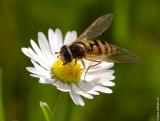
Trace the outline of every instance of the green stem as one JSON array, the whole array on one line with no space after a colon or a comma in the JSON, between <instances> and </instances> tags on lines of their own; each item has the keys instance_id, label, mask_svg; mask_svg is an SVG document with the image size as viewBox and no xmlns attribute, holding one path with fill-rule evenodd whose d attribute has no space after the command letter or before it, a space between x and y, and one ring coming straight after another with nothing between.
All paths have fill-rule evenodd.
<instances>
[{"instance_id":1,"label":"green stem","mask_svg":"<svg viewBox=\"0 0 160 121\"><path fill-rule=\"evenodd\" d=\"M53 119L55 119L52 112L51 111L48 105L46 105L48 104L44 102L40 102L40 106L45 117L46 121L56 121Z\"/></svg>"},{"instance_id":2,"label":"green stem","mask_svg":"<svg viewBox=\"0 0 160 121\"><path fill-rule=\"evenodd\" d=\"M68 99L68 95L66 95L62 92L61 91L58 95L57 100L56 99L54 109L54 113L55 115L58 108L58 105L62 102L60 102L63 96L64 98L64 95L66 100L65 101L66 104L65 105L66 111L65 109L65 114L63 119L65 120L63 121L70 121L71 119L71 115L72 117L71 113L72 115L73 103L69 97ZM60 108L61 110L61 107Z\"/></svg>"},{"instance_id":3,"label":"green stem","mask_svg":"<svg viewBox=\"0 0 160 121\"><path fill-rule=\"evenodd\" d=\"M62 97L62 92L58 92L58 96L56 101L55 102L53 113L55 114L56 111L58 107L58 105Z\"/></svg>"},{"instance_id":4,"label":"green stem","mask_svg":"<svg viewBox=\"0 0 160 121\"><path fill-rule=\"evenodd\" d=\"M55 116L55 112L60 101L62 93L59 93L56 101L55 104L54 108L53 113L51 112L50 107L46 104L48 103L42 102L40 102L40 106L45 117L46 121L56 121L54 114Z\"/></svg>"},{"instance_id":5,"label":"green stem","mask_svg":"<svg viewBox=\"0 0 160 121\"><path fill-rule=\"evenodd\" d=\"M71 99L68 99L68 106L67 106L67 111L66 110L65 121L71 121L71 116L72 116L73 102L71 101ZM68 97L67 97L68 98Z\"/></svg>"},{"instance_id":6,"label":"green stem","mask_svg":"<svg viewBox=\"0 0 160 121\"><path fill-rule=\"evenodd\" d=\"M4 121L4 116L3 107L3 103L2 98L3 100L2 95L2 70L0 68L0 121Z\"/></svg>"},{"instance_id":7,"label":"green stem","mask_svg":"<svg viewBox=\"0 0 160 121\"><path fill-rule=\"evenodd\" d=\"M58 103L59 104L62 97L62 93L59 93L56 101L55 104L54 108L53 113L51 111L48 105L46 105L48 104L44 102L40 102L40 106L45 117L46 121L56 121L54 114L55 114L58 107ZM71 119L72 110L73 106L73 101L72 103L70 99L66 100L68 101L66 111L65 117L65 121L70 121Z\"/></svg>"}]
</instances>

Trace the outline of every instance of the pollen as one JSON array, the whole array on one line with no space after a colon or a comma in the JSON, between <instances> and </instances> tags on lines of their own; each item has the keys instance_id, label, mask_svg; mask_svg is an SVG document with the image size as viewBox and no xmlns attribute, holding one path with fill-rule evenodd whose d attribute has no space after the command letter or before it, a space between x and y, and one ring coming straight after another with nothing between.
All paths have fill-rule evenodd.
<instances>
[{"instance_id":1,"label":"pollen","mask_svg":"<svg viewBox=\"0 0 160 121\"><path fill-rule=\"evenodd\" d=\"M74 60L71 62L65 65L63 65L63 62L59 59L57 59L54 63L51 69L51 73L53 76L55 78L60 81L64 83L70 83L68 84L73 83L78 83L80 81L82 74L82 70L81 65Z\"/></svg>"}]
</instances>

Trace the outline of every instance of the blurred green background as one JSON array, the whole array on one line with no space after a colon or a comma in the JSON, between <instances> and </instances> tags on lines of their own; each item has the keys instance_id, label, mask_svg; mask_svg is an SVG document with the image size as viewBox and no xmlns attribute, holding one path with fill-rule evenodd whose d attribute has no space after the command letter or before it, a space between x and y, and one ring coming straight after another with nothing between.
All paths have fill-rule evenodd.
<instances>
[{"instance_id":1,"label":"blurred green background","mask_svg":"<svg viewBox=\"0 0 160 121\"><path fill-rule=\"evenodd\" d=\"M39 84L38 79L30 77L28 72L24 68L31 65L30 60L21 53L21 48L30 46L30 40L32 37L37 43L37 34L40 30L47 35L48 28L61 28L63 34L70 30L77 30L78 34L79 34L92 22L98 17L107 13L114 13L114 18L111 27L102 36L98 37L111 43L127 49L135 53L140 59L138 63L129 65L122 64L118 64L114 67L116 78L115 82L116 86L112 88L114 92L110 95L102 94L96 97L92 100L85 99L86 107L76 106L68 95L68 93L63 94L56 108L55 113L57 121L156 121L156 99L160 94L160 0L112 0L114 1L106 0L56 0L0 0L0 66L1 70L0 83L0 121L43 121L45 120L38 102L43 101L47 102L53 111L59 92L54 86L50 85Z\"/></svg>"}]
</instances>

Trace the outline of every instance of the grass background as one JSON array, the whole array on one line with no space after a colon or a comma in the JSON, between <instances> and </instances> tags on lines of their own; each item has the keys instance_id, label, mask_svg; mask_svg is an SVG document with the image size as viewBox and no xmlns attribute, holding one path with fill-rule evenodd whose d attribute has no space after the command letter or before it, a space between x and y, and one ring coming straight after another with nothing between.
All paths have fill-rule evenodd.
<instances>
[{"instance_id":1,"label":"grass background","mask_svg":"<svg viewBox=\"0 0 160 121\"><path fill-rule=\"evenodd\" d=\"M74 105L67 93L63 94L56 108L55 113L57 121L136 121L156 121L156 99L160 94L160 71L159 73L160 65L160 0L112 0L114 1L106 0L67 0L69 1L61 0L0 0L0 66L1 70L0 79L0 121L43 121L45 120L38 102L43 101L47 102L52 110L53 110L56 103L59 91L57 91L55 87L51 85L45 85L39 84L37 79L30 77L28 72L25 69L25 67L31 65L29 59L24 56L21 51L21 48L31 46L29 41L32 37L37 43L37 34L40 30L47 35L48 28L61 28L63 34L70 30L77 30L78 34L79 34L93 21L100 16L107 13L114 13L114 18L111 27L102 36L98 37L111 43L130 50L136 54L140 59L138 63L129 65L122 64L118 64L114 66L116 78L115 82L116 86L112 88L114 93L110 95L102 94L94 98L94 100L85 100L87 106L83 107Z\"/></svg>"}]
</instances>

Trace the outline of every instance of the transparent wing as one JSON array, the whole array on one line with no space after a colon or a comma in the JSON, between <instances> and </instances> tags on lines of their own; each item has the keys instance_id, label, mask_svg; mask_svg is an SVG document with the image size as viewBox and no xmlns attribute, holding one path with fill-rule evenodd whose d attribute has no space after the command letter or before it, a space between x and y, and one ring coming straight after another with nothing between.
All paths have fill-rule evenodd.
<instances>
[{"instance_id":1,"label":"transparent wing","mask_svg":"<svg viewBox=\"0 0 160 121\"><path fill-rule=\"evenodd\" d=\"M138 57L132 53L125 49L123 49L119 47L112 45L111 45L113 49L114 47L115 51L115 52L109 56L106 57L106 61L110 62L119 63L134 63L138 61Z\"/></svg>"},{"instance_id":2,"label":"transparent wing","mask_svg":"<svg viewBox=\"0 0 160 121\"><path fill-rule=\"evenodd\" d=\"M104 15L95 20L79 37L77 40L77 41L79 40L83 40L85 38L89 39L93 39L100 35L101 34L106 30L108 29L111 24L113 16L113 14L108 14Z\"/></svg>"}]
</instances>

